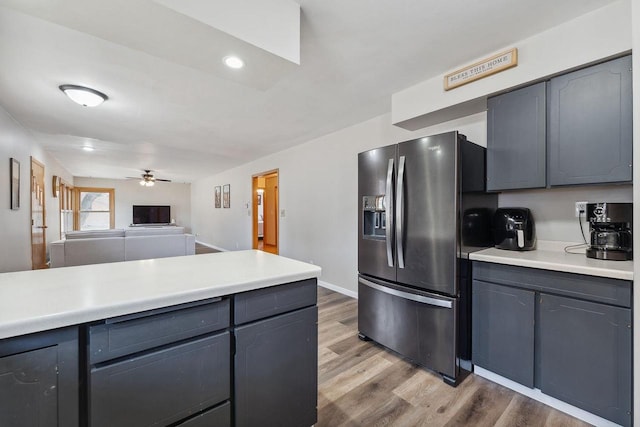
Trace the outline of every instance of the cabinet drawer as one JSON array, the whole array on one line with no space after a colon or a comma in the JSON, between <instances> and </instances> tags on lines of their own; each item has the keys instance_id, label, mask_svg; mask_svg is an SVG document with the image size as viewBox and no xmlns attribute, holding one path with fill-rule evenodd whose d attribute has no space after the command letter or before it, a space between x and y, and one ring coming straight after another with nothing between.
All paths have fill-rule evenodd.
<instances>
[{"instance_id":1,"label":"cabinet drawer","mask_svg":"<svg viewBox=\"0 0 640 427\"><path fill-rule=\"evenodd\" d=\"M299 281L273 287L237 294L234 300L235 305L234 312L235 324L240 324L272 316L305 307L315 305L317 301L317 296L316 279L306 279L308 280Z\"/></svg>"},{"instance_id":2,"label":"cabinet drawer","mask_svg":"<svg viewBox=\"0 0 640 427\"><path fill-rule=\"evenodd\" d=\"M230 332L223 333L102 367L92 369L90 376L90 427L165 425L171 424L230 398Z\"/></svg>"},{"instance_id":3,"label":"cabinet drawer","mask_svg":"<svg viewBox=\"0 0 640 427\"><path fill-rule=\"evenodd\" d=\"M190 419L187 421L178 425L178 427L231 427L231 404L227 402L219 406Z\"/></svg>"},{"instance_id":4,"label":"cabinet drawer","mask_svg":"<svg viewBox=\"0 0 640 427\"><path fill-rule=\"evenodd\" d=\"M105 323L89 327L89 354L90 364L94 364L204 334L227 328L230 322L229 309L229 299L214 299L141 313L109 319Z\"/></svg>"},{"instance_id":5,"label":"cabinet drawer","mask_svg":"<svg viewBox=\"0 0 640 427\"><path fill-rule=\"evenodd\" d=\"M631 307L631 282L623 280L547 270L475 261L473 267L473 279L477 280L566 296L579 299L626 307Z\"/></svg>"}]
</instances>

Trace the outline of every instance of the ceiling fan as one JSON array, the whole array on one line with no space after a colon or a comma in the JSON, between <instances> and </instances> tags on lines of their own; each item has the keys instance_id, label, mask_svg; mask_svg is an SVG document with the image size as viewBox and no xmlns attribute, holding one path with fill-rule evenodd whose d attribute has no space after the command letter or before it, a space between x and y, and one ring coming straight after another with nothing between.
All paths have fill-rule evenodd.
<instances>
[{"instance_id":1,"label":"ceiling fan","mask_svg":"<svg viewBox=\"0 0 640 427\"><path fill-rule=\"evenodd\" d=\"M154 185L156 181L163 182L172 182L170 181L172 180L155 178L153 174L151 174L152 170L144 170L144 174L141 174L141 178L135 177L125 177L128 179L133 179L140 180L140 185L149 187Z\"/></svg>"}]
</instances>

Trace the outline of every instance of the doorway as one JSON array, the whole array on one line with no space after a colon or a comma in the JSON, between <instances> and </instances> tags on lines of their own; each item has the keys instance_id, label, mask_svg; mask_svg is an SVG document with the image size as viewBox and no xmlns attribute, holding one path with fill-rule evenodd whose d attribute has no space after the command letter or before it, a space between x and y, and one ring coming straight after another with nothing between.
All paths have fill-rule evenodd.
<instances>
[{"instance_id":1,"label":"doorway","mask_svg":"<svg viewBox=\"0 0 640 427\"><path fill-rule=\"evenodd\" d=\"M32 157L31 158L30 188L31 194L31 236L32 258L32 270L48 268L46 261L46 230L45 189L45 166Z\"/></svg>"},{"instance_id":2,"label":"doorway","mask_svg":"<svg viewBox=\"0 0 640 427\"><path fill-rule=\"evenodd\" d=\"M273 170L255 175L252 178L253 245L253 249L256 249L275 254L279 254L279 225L278 221L279 203L279 170Z\"/></svg>"}]
</instances>

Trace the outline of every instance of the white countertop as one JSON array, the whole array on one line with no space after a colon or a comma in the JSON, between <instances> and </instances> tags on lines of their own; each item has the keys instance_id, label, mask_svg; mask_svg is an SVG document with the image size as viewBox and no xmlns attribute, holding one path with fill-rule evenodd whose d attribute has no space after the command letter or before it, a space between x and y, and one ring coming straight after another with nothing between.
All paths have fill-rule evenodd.
<instances>
[{"instance_id":1,"label":"white countertop","mask_svg":"<svg viewBox=\"0 0 640 427\"><path fill-rule=\"evenodd\" d=\"M536 250L528 251L513 251L490 248L468 254L470 260L480 261L519 266L566 272L627 280L633 280L633 261L609 261L587 258L582 247L581 253L566 253L563 248L576 243L544 241L538 241Z\"/></svg>"},{"instance_id":2,"label":"white countertop","mask_svg":"<svg viewBox=\"0 0 640 427\"><path fill-rule=\"evenodd\" d=\"M237 293L320 276L321 269L317 266L259 251L249 250L177 257L28 271L0 274L0 339L103 319L167 306Z\"/></svg>"}]
</instances>

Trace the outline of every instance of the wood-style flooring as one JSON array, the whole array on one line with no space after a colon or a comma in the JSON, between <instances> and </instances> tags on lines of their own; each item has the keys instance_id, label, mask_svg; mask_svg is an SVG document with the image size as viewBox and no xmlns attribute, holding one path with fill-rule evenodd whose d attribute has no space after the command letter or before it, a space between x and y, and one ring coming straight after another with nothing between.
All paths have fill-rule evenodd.
<instances>
[{"instance_id":1,"label":"wood-style flooring","mask_svg":"<svg viewBox=\"0 0 640 427\"><path fill-rule=\"evenodd\" d=\"M469 375L456 389L445 384L440 377L403 359L396 354L372 342L363 342L357 338L357 300L329 290L318 287L319 322L318 421L316 427L359 426L506 426L559 426L576 427L589 426L586 423L473 374Z\"/></svg>"},{"instance_id":2,"label":"wood-style flooring","mask_svg":"<svg viewBox=\"0 0 640 427\"><path fill-rule=\"evenodd\" d=\"M216 253L221 251L214 249L210 247L197 242L196 241L195 248L195 255L199 254Z\"/></svg>"}]
</instances>

